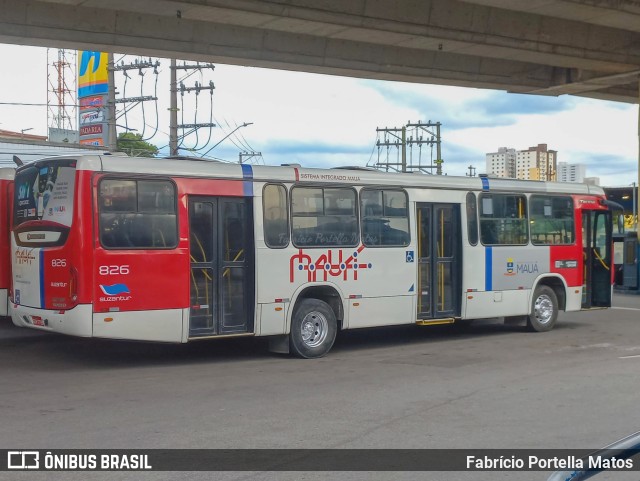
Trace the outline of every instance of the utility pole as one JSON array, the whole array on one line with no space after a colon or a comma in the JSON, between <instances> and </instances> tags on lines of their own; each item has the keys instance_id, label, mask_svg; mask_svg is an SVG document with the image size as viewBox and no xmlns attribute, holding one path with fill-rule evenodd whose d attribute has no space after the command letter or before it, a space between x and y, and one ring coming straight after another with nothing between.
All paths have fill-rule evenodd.
<instances>
[{"instance_id":1,"label":"utility pole","mask_svg":"<svg viewBox=\"0 0 640 481\"><path fill-rule=\"evenodd\" d=\"M409 123L400 128L375 128L379 138L376 143L378 150L378 161L372 166L380 170L402 172L421 172L433 174L435 169L436 175L442 175L441 142L441 122ZM427 146L431 148L431 154L428 164L423 162L422 146ZM390 160L389 151L390 147L396 147L399 157L395 162ZM379 160L384 147L386 151L386 156L384 161ZM436 147L436 159L433 158L433 147ZM417 149L417 162L414 158L414 149Z\"/></svg>"},{"instance_id":2,"label":"utility pole","mask_svg":"<svg viewBox=\"0 0 640 481\"><path fill-rule=\"evenodd\" d=\"M170 115L169 138L169 143L170 155L174 156L178 155L177 112L178 112L177 103L177 77L176 60L171 58L170 73Z\"/></svg>"},{"instance_id":3,"label":"utility pole","mask_svg":"<svg viewBox=\"0 0 640 481\"><path fill-rule=\"evenodd\" d=\"M388 172L389 169L401 172L406 172L406 133L405 126L401 128L375 128L378 134L383 133L383 141L378 140L376 144L378 148L378 158L380 155L380 147L387 147L387 161L383 163L378 162L378 166L386 168L384 170ZM389 154L388 156L389 147L401 148L401 158L399 162L389 162Z\"/></svg>"},{"instance_id":4,"label":"utility pole","mask_svg":"<svg viewBox=\"0 0 640 481\"><path fill-rule=\"evenodd\" d=\"M117 151L116 117L115 81L115 72L113 54L114 53L108 52L108 98L107 102L108 116L107 125L108 123L108 149L111 153Z\"/></svg>"},{"instance_id":5,"label":"utility pole","mask_svg":"<svg viewBox=\"0 0 640 481\"><path fill-rule=\"evenodd\" d=\"M209 63L201 63L177 65L176 59L172 59L170 68L171 72L170 85L170 114L169 141L170 155L179 155L179 140L183 139L188 135L195 132L201 128L207 127L211 129L217 125L211 122L196 122L188 124L184 123L178 124L178 111L179 111L177 99L178 91L183 98L185 93L194 92L198 96L202 90L208 91L212 97L215 87L212 80L206 85L196 82L194 87L186 87L181 81L178 87L177 70L201 70L204 68L214 70L216 65ZM182 134L178 135L178 130L182 130ZM200 150L196 147L188 150Z\"/></svg>"},{"instance_id":6,"label":"utility pole","mask_svg":"<svg viewBox=\"0 0 640 481\"><path fill-rule=\"evenodd\" d=\"M467 169L468 169L469 173L467 174L466 175L470 177L475 177L476 175L476 168L471 165L469 165Z\"/></svg>"},{"instance_id":7,"label":"utility pole","mask_svg":"<svg viewBox=\"0 0 640 481\"><path fill-rule=\"evenodd\" d=\"M116 66L113 61L113 54L109 53L109 65L108 69L109 79L109 107L110 111L109 118L109 143L111 151L115 151L117 147L116 118L116 104L124 104L131 103L136 104L147 101L156 101L159 99L155 96L145 96L121 98L116 100L115 95L115 72L120 70L128 78L128 70L138 70L140 76L144 76L142 70L148 68L153 68L157 76L157 69L160 64L158 60L154 62L150 59L147 61L136 61L130 64L126 64L122 63ZM125 104L123 116L129 109ZM128 129L132 131L137 129Z\"/></svg>"},{"instance_id":8,"label":"utility pole","mask_svg":"<svg viewBox=\"0 0 640 481\"><path fill-rule=\"evenodd\" d=\"M239 163L242 164L255 157L261 157L263 153L259 152L256 152L253 151L249 152L240 152L239 155Z\"/></svg>"}]
</instances>

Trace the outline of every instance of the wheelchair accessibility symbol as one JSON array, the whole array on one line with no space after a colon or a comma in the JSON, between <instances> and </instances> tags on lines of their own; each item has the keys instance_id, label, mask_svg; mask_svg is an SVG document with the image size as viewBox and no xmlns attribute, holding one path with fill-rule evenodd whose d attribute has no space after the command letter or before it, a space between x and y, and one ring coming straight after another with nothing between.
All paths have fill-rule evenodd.
<instances>
[{"instance_id":1,"label":"wheelchair accessibility symbol","mask_svg":"<svg viewBox=\"0 0 640 481\"><path fill-rule=\"evenodd\" d=\"M414 251L410 250L412 251L406 251L406 262L409 263L413 263L414 261Z\"/></svg>"}]
</instances>

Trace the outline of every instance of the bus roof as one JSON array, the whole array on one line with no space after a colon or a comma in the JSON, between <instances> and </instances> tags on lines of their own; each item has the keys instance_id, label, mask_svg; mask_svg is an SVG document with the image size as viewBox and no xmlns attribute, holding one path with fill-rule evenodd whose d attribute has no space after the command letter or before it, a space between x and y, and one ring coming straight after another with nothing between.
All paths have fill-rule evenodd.
<instances>
[{"instance_id":1,"label":"bus roof","mask_svg":"<svg viewBox=\"0 0 640 481\"><path fill-rule=\"evenodd\" d=\"M202 160L131 157L116 154L106 155L60 156L52 159L77 159L77 169L118 173L147 174L152 175L230 179L237 179L305 184L325 184L366 186L366 185L426 188L450 190L496 191L596 195L604 195L604 191L601 187L587 184L534 181L488 177L440 176L417 173L386 173L374 170L350 169L346 168L332 169L304 168L295 165L281 166L270 166L215 162ZM51 159L41 159L37 163Z\"/></svg>"}]
</instances>

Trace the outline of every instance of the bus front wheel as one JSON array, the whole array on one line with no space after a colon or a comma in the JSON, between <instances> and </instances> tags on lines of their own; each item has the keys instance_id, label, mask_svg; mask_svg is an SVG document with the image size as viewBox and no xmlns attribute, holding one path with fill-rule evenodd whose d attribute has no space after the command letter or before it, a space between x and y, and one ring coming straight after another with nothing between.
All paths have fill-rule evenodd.
<instances>
[{"instance_id":1,"label":"bus front wheel","mask_svg":"<svg viewBox=\"0 0 640 481\"><path fill-rule=\"evenodd\" d=\"M558 304L557 297L553 289L544 285L536 287L532 301L531 312L528 318L527 326L531 331L540 332L544 332L552 330L555 326L558 314Z\"/></svg>"},{"instance_id":2,"label":"bus front wheel","mask_svg":"<svg viewBox=\"0 0 640 481\"><path fill-rule=\"evenodd\" d=\"M293 314L290 335L290 352L296 356L304 358L318 358L327 354L335 341L337 330L337 324L335 314L328 304L318 299L304 299L297 304Z\"/></svg>"}]
</instances>

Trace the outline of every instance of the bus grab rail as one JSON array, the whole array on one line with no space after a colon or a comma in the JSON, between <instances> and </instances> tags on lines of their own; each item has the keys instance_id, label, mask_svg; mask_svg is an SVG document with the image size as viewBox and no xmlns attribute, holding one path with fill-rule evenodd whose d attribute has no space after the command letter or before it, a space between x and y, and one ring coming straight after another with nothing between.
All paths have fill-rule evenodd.
<instances>
[{"instance_id":1,"label":"bus grab rail","mask_svg":"<svg viewBox=\"0 0 640 481\"><path fill-rule=\"evenodd\" d=\"M640 431L617 441L589 455L590 456L600 456L607 459L627 459L640 453ZM594 468L586 470L562 470L556 471L548 477L547 481L581 481L592 477L606 469L604 468ZM584 457L585 465L589 465Z\"/></svg>"}]
</instances>

